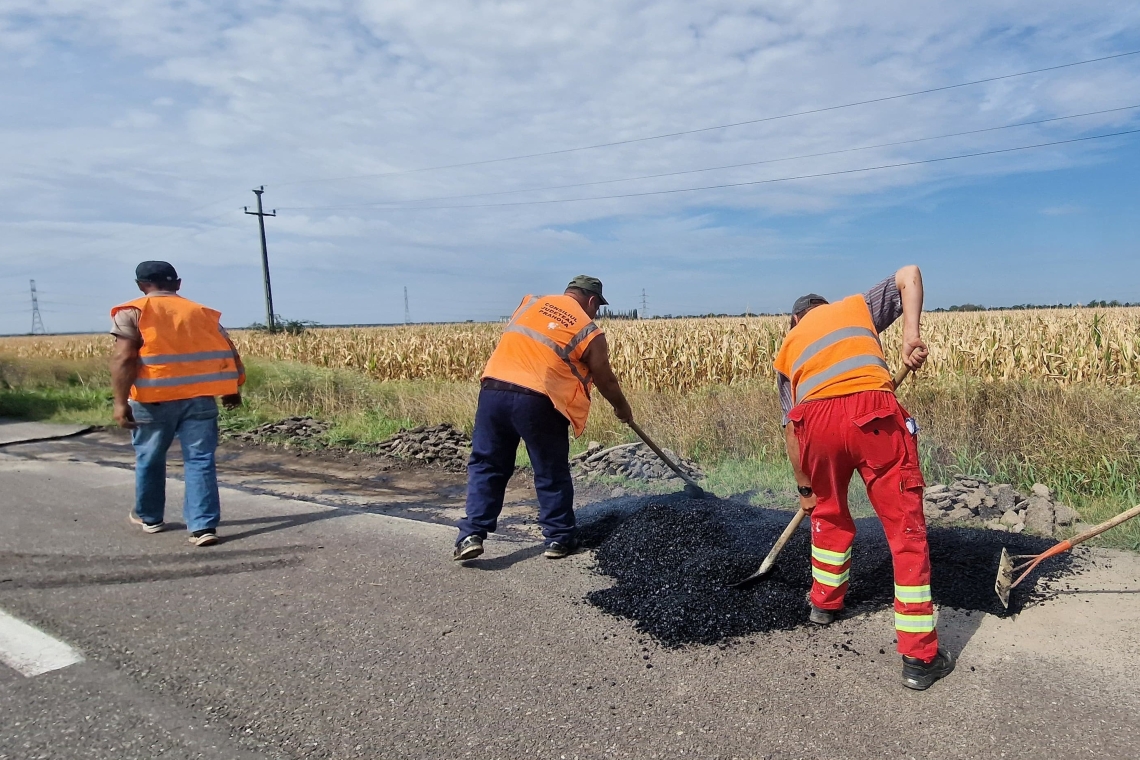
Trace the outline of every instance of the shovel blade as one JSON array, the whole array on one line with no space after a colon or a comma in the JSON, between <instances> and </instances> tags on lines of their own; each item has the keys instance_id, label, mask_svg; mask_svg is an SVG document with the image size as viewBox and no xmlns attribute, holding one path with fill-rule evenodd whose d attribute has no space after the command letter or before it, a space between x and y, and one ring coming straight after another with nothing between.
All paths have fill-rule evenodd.
<instances>
[{"instance_id":1,"label":"shovel blade","mask_svg":"<svg viewBox=\"0 0 1140 760\"><path fill-rule=\"evenodd\" d=\"M999 563L999 567L995 584L995 591L1004 608L1008 609L1011 589L1013 582L1013 576L1014 568L1013 561L1007 550L1003 547Z\"/></svg>"},{"instance_id":2,"label":"shovel blade","mask_svg":"<svg viewBox=\"0 0 1140 760\"><path fill-rule=\"evenodd\" d=\"M738 582L731 584L731 588L743 589L751 587L768 575L771 569L770 567L762 567L748 577Z\"/></svg>"}]
</instances>

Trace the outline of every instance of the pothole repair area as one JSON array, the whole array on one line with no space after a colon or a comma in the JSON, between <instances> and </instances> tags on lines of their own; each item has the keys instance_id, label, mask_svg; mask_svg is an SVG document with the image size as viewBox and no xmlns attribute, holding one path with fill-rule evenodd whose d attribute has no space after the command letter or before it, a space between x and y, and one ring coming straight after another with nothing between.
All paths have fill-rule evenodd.
<instances>
[{"instance_id":1,"label":"pothole repair area","mask_svg":"<svg viewBox=\"0 0 1140 760\"><path fill-rule=\"evenodd\" d=\"M588 601L608 613L631 620L637 628L667 647L716 643L754 633L808 626L808 595L811 585L809 530L803 525L787 544L769 576L751 588L737 589L730 586L756 570L794 513L717 499L695 500L676 495L629 500L582 520L579 534L584 545L595 550L596 571L615 580L614 586L588 593ZM928 527L932 566L932 596L936 606L1007 616L1055 595L1055 579L1073 568L1074 560L1068 553L1047 561L1014 592L1008 611L1002 607L993 589L1003 545L1013 554L1036 554L1055 544L1055 540L969 528ZM891 556L882 527L874 517L858 519L846 605L849 615L892 607L894 590Z\"/></svg>"}]
</instances>

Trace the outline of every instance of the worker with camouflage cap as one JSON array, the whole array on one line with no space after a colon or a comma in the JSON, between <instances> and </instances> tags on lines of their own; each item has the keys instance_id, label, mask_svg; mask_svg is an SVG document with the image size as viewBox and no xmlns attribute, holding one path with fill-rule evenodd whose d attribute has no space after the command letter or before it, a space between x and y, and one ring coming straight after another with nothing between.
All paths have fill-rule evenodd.
<instances>
[{"instance_id":1,"label":"worker with camouflage cap","mask_svg":"<svg viewBox=\"0 0 1140 760\"><path fill-rule=\"evenodd\" d=\"M484 539L495 530L520 439L525 443L533 469L546 557L553 559L565 557L576 549L573 481L570 474L568 426L577 438L583 433L591 405L591 389L594 385L611 404L618 419L631 423L632 411L611 368L606 336L593 320L606 301L601 280L581 274L570 281L562 295L526 296L515 310L482 375L469 464L466 510L452 557L462 562L482 555Z\"/></svg>"}]
</instances>

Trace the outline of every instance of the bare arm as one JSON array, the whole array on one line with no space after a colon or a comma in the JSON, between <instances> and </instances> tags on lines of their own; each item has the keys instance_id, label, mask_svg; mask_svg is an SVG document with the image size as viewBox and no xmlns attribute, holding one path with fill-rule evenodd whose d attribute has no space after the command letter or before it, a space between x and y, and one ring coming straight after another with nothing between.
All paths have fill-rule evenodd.
<instances>
[{"instance_id":1,"label":"bare arm","mask_svg":"<svg viewBox=\"0 0 1140 760\"><path fill-rule=\"evenodd\" d=\"M120 427L130 429L137 427L128 402L131 388L137 375L139 345L135 341L117 336L110 364L112 380L114 418Z\"/></svg>"},{"instance_id":2,"label":"bare arm","mask_svg":"<svg viewBox=\"0 0 1140 760\"><path fill-rule=\"evenodd\" d=\"M582 360L588 367L598 391L610 402L618 419L626 424L634 420L631 408L610 365L608 343L604 334L595 338L587 348L582 356Z\"/></svg>"},{"instance_id":3,"label":"bare arm","mask_svg":"<svg viewBox=\"0 0 1140 760\"><path fill-rule=\"evenodd\" d=\"M802 471L799 443L795 435L793 423L788 423L784 428L785 445L788 458L793 470L794 477L798 486L811 486L810 478ZM814 493L807 497L799 496L800 508L805 512L811 512L816 504L816 497Z\"/></svg>"},{"instance_id":4,"label":"bare arm","mask_svg":"<svg viewBox=\"0 0 1140 760\"><path fill-rule=\"evenodd\" d=\"M915 264L900 268L896 274L896 282L902 303L903 315L903 335L902 358L904 364L913 371L920 369L927 359L929 351L921 336L920 322L924 295L921 271Z\"/></svg>"}]
</instances>

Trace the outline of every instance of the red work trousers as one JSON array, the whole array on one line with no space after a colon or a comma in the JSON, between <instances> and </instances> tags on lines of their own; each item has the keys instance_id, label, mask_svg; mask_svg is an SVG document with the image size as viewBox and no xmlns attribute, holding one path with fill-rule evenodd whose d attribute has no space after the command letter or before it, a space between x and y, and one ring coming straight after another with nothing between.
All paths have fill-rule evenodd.
<instances>
[{"instance_id":1,"label":"red work trousers","mask_svg":"<svg viewBox=\"0 0 1140 760\"><path fill-rule=\"evenodd\" d=\"M919 463L916 438L906 427L907 414L890 391L866 391L839 397L808 401L793 408L789 414L800 448L801 467L809 478L818 502L811 516L813 586L810 600L815 607L828 610L841 610L849 579L855 527L848 508L848 487L853 473L857 470L864 481L871 504L882 523L893 558L895 589L894 609L899 653L928 662L936 656L938 647L930 590L930 562L922 504L924 483Z\"/></svg>"}]
</instances>

